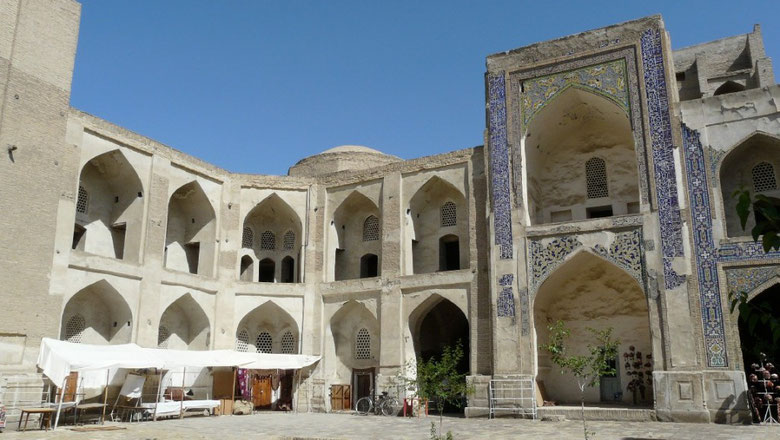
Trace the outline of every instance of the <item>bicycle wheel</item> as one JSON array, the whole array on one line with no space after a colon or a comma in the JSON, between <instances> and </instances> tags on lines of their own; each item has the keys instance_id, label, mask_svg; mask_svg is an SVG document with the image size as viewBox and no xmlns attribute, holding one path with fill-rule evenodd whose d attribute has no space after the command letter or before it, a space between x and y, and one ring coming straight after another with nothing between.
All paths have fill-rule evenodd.
<instances>
[{"instance_id":1,"label":"bicycle wheel","mask_svg":"<svg viewBox=\"0 0 780 440\"><path fill-rule=\"evenodd\" d=\"M362 415L366 415L370 413L373 409L373 403L371 397L363 397L356 402L355 406L355 410L358 414Z\"/></svg>"},{"instance_id":2,"label":"bicycle wheel","mask_svg":"<svg viewBox=\"0 0 780 440\"><path fill-rule=\"evenodd\" d=\"M397 416L401 408L400 402L395 398L390 397L384 400L380 407L381 411L384 416Z\"/></svg>"}]
</instances>

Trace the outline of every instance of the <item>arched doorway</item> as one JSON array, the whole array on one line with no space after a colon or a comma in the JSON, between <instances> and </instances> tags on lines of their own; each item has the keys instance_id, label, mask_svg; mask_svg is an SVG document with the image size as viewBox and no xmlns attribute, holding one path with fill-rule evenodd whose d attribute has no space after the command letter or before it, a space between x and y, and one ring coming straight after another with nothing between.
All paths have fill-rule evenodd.
<instances>
[{"instance_id":1,"label":"arched doorway","mask_svg":"<svg viewBox=\"0 0 780 440\"><path fill-rule=\"evenodd\" d=\"M440 360L445 347L455 348L459 343L463 350L463 356L456 367L459 374L469 374L470 350L469 325L467 317L461 309L451 301L438 295L433 295L420 305L410 316L410 328L413 340L415 354L418 361L426 361L434 358ZM462 412L465 406L459 407L447 405L444 411L449 413Z\"/></svg>"},{"instance_id":2,"label":"arched doorway","mask_svg":"<svg viewBox=\"0 0 780 440\"><path fill-rule=\"evenodd\" d=\"M618 358L614 360L617 373L614 377L604 377L596 387L586 388L585 403L597 403L601 402L633 404L633 394L626 389L632 378L625 364L632 352L640 352L643 360L651 353L652 343L650 331L647 300L639 283L628 273L611 262L587 251L580 251L571 257L545 280L539 288L533 300L534 326L536 335L538 380L546 391L545 400L552 400L559 404L579 403L580 393L574 377L569 374L562 375L558 367L551 362L550 355L541 346L549 341L549 326L561 320L572 333L565 343L570 354L587 354L587 345L594 342L589 327L598 330L613 328L613 337L619 341ZM637 395L638 402L650 405L653 397L648 376L642 371L646 381L644 396Z\"/></svg>"},{"instance_id":3,"label":"arched doorway","mask_svg":"<svg viewBox=\"0 0 780 440\"><path fill-rule=\"evenodd\" d=\"M747 374L754 373L750 367L754 363L761 363L761 353L766 354L766 360L777 365L780 361L780 345L775 344L771 332L766 326L759 322L754 325L752 329L745 316L740 315L738 319L738 327L743 359L743 364ZM765 289L750 299L750 304L772 314L776 319L780 317L780 280L773 285Z\"/></svg>"},{"instance_id":4,"label":"arched doorway","mask_svg":"<svg viewBox=\"0 0 780 440\"><path fill-rule=\"evenodd\" d=\"M380 327L377 318L363 303L352 300L345 303L330 319L330 330L333 342L334 356L329 357L335 363L327 368L332 372L332 383L349 385L351 390L351 404L363 397L371 395L372 390L378 392L383 390L377 390L374 382L376 371L379 366L380 342Z\"/></svg>"},{"instance_id":5,"label":"arched doorway","mask_svg":"<svg viewBox=\"0 0 780 440\"><path fill-rule=\"evenodd\" d=\"M189 350L205 350L209 349L210 326L208 317L201 307L189 293L178 299L168 306L161 316L158 332L158 348Z\"/></svg>"},{"instance_id":6,"label":"arched doorway","mask_svg":"<svg viewBox=\"0 0 780 440\"><path fill-rule=\"evenodd\" d=\"M120 293L107 281L101 280L82 289L67 302L62 315L61 328L61 339L71 342L104 345L130 343L132 331L132 313L127 303Z\"/></svg>"}]
</instances>

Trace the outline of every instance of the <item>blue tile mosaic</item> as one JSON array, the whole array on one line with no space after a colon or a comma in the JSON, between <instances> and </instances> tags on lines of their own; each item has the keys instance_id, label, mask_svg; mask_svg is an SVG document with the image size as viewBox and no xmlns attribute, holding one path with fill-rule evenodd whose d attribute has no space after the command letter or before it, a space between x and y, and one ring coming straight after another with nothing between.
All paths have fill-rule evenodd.
<instances>
[{"instance_id":1,"label":"blue tile mosaic","mask_svg":"<svg viewBox=\"0 0 780 440\"><path fill-rule=\"evenodd\" d=\"M531 294L534 295L543 282L555 269L561 265L569 254L582 247L582 243L578 240L576 236L563 236L552 239L545 247L540 240L528 240L528 249L529 258L528 262L530 278L529 289Z\"/></svg>"},{"instance_id":2,"label":"blue tile mosaic","mask_svg":"<svg viewBox=\"0 0 780 440\"><path fill-rule=\"evenodd\" d=\"M489 125L490 136L489 141L491 187L494 221L495 244L500 247L499 258L504 259L513 259L512 234L509 152L507 138L506 94L504 72L488 75Z\"/></svg>"},{"instance_id":3,"label":"blue tile mosaic","mask_svg":"<svg viewBox=\"0 0 780 440\"><path fill-rule=\"evenodd\" d=\"M661 247L663 262L664 282L667 289L676 288L685 282L685 276L677 274L672 267L673 259L684 256L682 230L682 221L679 206L673 154L672 129L669 111L669 103L666 85L660 30L651 28L642 33L641 40L641 52L644 71L645 88L647 99L649 125L661 235Z\"/></svg>"},{"instance_id":4,"label":"blue tile mosaic","mask_svg":"<svg viewBox=\"0 0 780 440\"><path fill-rule=\"evenodd\" d=\"M780 252L774 251L765 254L761 243L751 242L733 243L727 244L719 248L717 252L719 262L737 262L757 260L776 259L780 259Z\"/></svg>"},{"instance_id":5,"label":"blue tile mosaic","mask_svg":"<svg viewBox=\"0 0 780 440\"><path fill-rule=\"evenodd\" d=\"M780 266L761 266L757 267L737 268L726 269L726 274L727 284L729 292L741 292L749 294L768 281L776 277L780 277Z\"/></svg>"},{"instance_id":6,"label":"blue tile mosaic","mask_svg":"<svg viewBox=\"0 0 780 440\"><path fill-rule=\"evenodd\" d=\"M592 247L593 252L612 262L627 271L638 283L645 290L644 274L643 267L642 234L641 229L634 229L634 230L623 232L617 234L608 248L598 244Z\"/></svg>"},{"instance_id":7,"label":"blue tile mosaic","mask_svg":"<svg viewBox=\"0 0 780 440\"><path fill-rule=\"evenodd\" d=\"M499 279L498 284L502 287L497 300L497 316L502 317L515 317L515 305L512 286L514 278L514 274L504 274Z\"/></svg>"},{"instance_id":8,"label":"blue tile mosaic","mask_svg":"<svg viewBox=\"0 0 780 440\"><path fill-rule=\"evenodd\" d=\"M704 341L706 352L708 367L724 367L728 365L723 317L723 311L717 269L717 253L714 245L708 181L706 171L706 161L698 133L682 124L683 146L688 184L689 197L691 213L691 224L694 247L693 252L695 257L701 308Z\"/></svg>"}]
</instances>

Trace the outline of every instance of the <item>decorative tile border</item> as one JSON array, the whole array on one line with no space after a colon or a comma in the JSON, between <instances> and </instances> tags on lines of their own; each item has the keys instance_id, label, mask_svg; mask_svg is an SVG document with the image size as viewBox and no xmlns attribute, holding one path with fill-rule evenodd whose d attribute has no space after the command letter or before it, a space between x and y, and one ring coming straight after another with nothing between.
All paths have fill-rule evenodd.
<instances>
[{"instance_id":1,"label":"decorative tile border","mask_svg":"<svg viewBox=\"0 0 780 440\"><path fill-rule=\"evenodd\" d=\"M714 243L707 174L704 153L698 133L682 124L683 143L688 184L694 247L693 252L695 257L701 308L704 341L708 367L728 367L722 304L717 269L717 254Z\"/></svg>"},{"instance_id":2,"label":"decorative tile border","mask_svg":"<svg viewBox=\"0 0 780 440\"><path fill-rule=\"evenodd\" d=\"M730 268L725 270L728 288L729 292L742 292L749 294L766 282L775 277L780 277L780 265L774 266L764 266L741 268Z\"/></svg>"},{"instance_id":3,"label":"decorative tile border","mask_svg":"<svg viewBox=\"0 0 780 440\"><path fill-rule=\"evenodd\" d=\"M772 251L765 253L761 243L751 241L747 242L732 243L721 246L717 251L718 262L741 262L755 260L759 260L780 259L780 252L776 251Z\"/></svg>"},{"instance_id":4,"label":"decorative tile border","mask_svg":"<svg viewBox=\"0 0 780 440\"><path fill-rule=\"evenodd\" d=\"M606 97L614 102L628 114L630 106L627 87L625 58L611 61L569 71L530 79L523 82L522 111L524 128L528 126L528 124L538 112L564 91L572 87L581 88Z\"/></svg>"},{"instance_id":5,"label":"decorative tile border","mask_svg":"<svg viewBox=\"0 0 780 440\"><path fill-rule=\"evenodd\" d=\"M515 317L515 305L512 286L513 284L514 274L505 274L500 278L498 283L501 286L501 290L498 296L497 303L497 317Z\"/></svg>"},{"instance_id":6,"label":"decorative tile border","mask_svg":"<svg viewBox=\"0 0 780 440\"><path fill-rule=\"evenodd\" d=\"M563 263L567 256L583 246L576 236L562 236L553 239L547 246L542 245L541 240L528 240L529 253L529 272L530 276L529 289L531 294L535 294L538 288L547 277L559 266Z\"/></svg>"},{"instance_id":7,"label":"decorative tile border","mask_svg":"<svg viewBox=\"0 0 780 440\"><path fill-rule=\"evenodd\" d=\"M489 125L490 137L489 142L491 187L494 221L495 244L500 246L500 259L513 259L510 187L509 148L507 142L505 80L503 71L497 73L488 75Z\"/></svg>"},{"instance_id":8,"label":"decorative tile border","mask_svg":"<svg viewBox=\"0 0 780 440\"><path fill-rule=\"evenodd\" d=\"M519 140L524 131L523 118L519 116L522 112L522 100L526 98L521 91L523 83L538 78L562 74L593 66L597 66L620 60L625 65L626 93L627 104L634 136L641 200L643 204L649 204L649 178L645 140L641 127L643 127L640 100L639 76L636 61L635 48L631 47L617 49L569 61L560 62L526 70L510 73L510 92L513 99L510 99L512 115L519 115L513 119L514 123L512 127L513 136ZM523 206L522 167L522 153L517 143L512 150L515 194L517 206Z\"/></svg>"},{"instance_id":9,"label":"decorative tile border","mask_svg":"<svg viewBox=\"0 0 780 440\"><path fill-rule=\"evenodd\" d=\"M663 54L660 31L654 27L643 32L641 39L641 53L644 70L645 90L646 91L649 123L660 226L665 289L676 288L685 282L685 276L677 274L672 267L673 259L684 256L682 232L682 221L679 206L673 154L671 123L663 60Z\"/></svg>"},{"instance_id":10,"label":"decorative tile border","mask_svg":"<svg viewBox=\"0 0 780 440\"><path fill-rule=\"evenodd\" d=\"M642 241L642 233L641 229L635 229L623 232L616 234L608 249L597 243L592 249L596 254L600 255L628 272L639 284L642 289L645 290L644 271Z\"/></svg>"}]
</instances>

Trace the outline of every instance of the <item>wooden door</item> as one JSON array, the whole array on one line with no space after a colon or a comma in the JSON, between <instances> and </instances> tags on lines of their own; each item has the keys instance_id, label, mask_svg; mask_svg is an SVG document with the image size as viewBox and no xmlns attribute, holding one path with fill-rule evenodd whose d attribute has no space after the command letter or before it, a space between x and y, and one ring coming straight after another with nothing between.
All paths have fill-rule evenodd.
<instances>
[{"instance_id":1,"label":"wooden door","mask_svg":"<svg viewBox=\"0 0 780 440\"><path fill-rule=\"evenodd\" d=\"M270 408L272 396L271 376L255 376L253 380L252 393L254 407L259 408Z\"/></svg>"},{"instance_id":2,"label":"wooden door","mask_svg":"<svg viewBox=\"0 0 780 440\"><path fill-rule=\"evenodd\" d=\"M372 396L373 392L373 385L374 371L373 367L368 369L357 369L353 370L353 382L355 394L355 401L367 396Z\"/></svg>"},{"instance_id":3,"label":"wooden door","mask_svg":"<svg viewBox=\"0 0 780 440\"><path fill-rule=\"evenodd\" d=\"M66 379L65 386L65 390L63 398L63 402L72 402L76 401L77 392L78 384L78 372L71 372Z\"/></svg>"},{"instance_id":4,"label":"wooden door","mask_svg":"<svg viewBox=\"0 0 780 440\"><path fill-rule=\"evenodd\" d=\"M343 384L336 384L331 386L331 411L351 410L351 386Z\"/></svg>"}]
</instances>

